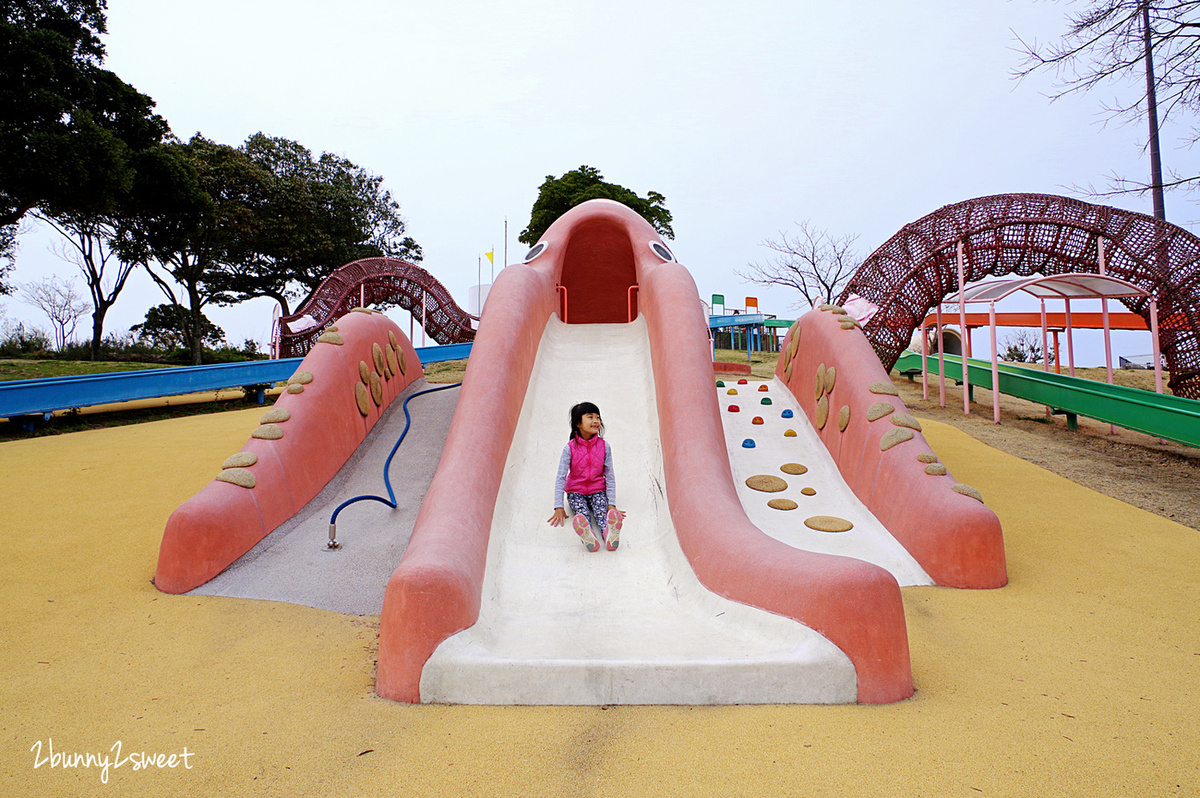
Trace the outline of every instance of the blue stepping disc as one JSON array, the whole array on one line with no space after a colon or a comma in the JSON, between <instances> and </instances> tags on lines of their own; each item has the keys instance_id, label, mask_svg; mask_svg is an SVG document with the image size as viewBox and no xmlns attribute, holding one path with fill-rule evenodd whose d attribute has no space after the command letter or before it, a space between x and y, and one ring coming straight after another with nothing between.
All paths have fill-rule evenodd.
<instances>
[{"instance_id":1,"label":"blue stepping disc","mask_svg":"<svg viewBox=\"0 0 1200 798\"><path fill-rule=\"evenodd\" d=\"M754 440L748 438L743 441L742 446L744 448L755 448L756 445Z\"/></svg>"},{"instance_id":2,"label":"blue stepping disc","mask_svg":"<svg viewBox=\"0 0 1200 798\"><path fill-rule=\"evenodd\" d=\"M790 409L784 409L782 412L781 417L787 419L793 417L793 411Z\"/></svg>"}]
</instances>

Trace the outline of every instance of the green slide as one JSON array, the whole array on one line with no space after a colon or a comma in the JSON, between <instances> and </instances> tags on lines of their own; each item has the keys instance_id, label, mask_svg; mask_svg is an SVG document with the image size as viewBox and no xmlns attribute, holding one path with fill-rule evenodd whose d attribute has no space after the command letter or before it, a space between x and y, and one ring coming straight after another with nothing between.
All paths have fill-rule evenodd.
<instances>
[{"instance_id":1,"label":"green slide","mask_svg":"<svg viewBox=\"0 0 1200 798\"><path fill-rule=\"evenodd\" d=\"M1002 393L1045 405L1069 417L1080 415L1194 447L1200 448L1200 402L1171 395L1166 395L1008 364L1000 363L999 368L999 388ZM992 372L990 360L968 359L969 384L992 389ZM905 374L921 371L921 354L905 351L893 367ZM962 364L958 355L944 355L946 376L957 381L962 380ZM931 354L928 358L928 372L937 375L938 357Z\"/></svg>"}]
</instances>

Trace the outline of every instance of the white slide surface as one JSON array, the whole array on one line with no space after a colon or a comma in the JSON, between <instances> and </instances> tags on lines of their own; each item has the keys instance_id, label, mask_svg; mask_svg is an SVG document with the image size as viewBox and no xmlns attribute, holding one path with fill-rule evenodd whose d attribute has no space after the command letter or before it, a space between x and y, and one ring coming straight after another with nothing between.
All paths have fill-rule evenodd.
<instances>
[{"instance_id":1,"label":"white slide surface","mask_svg":"<svg viewBox=\"0 0 1200 798\"><path fill-rule=\"evenodd\" d=\"M699 584L678 544L665 497L654 380L644 319L629 324L565 325L553 316L545 328L504 472L491 529L480 616L477 623L443 641L423 668L420 690L423 702L502 704L638 704L853 703L858 685L851 660L823 636L795 621L722 598ZM599 405L614 456L618 506L628 512L617 551L588 552L570 527L550 527L554 478L561 450L569 435L569 407L585 399Z\"/></svg>"}]
</instances>

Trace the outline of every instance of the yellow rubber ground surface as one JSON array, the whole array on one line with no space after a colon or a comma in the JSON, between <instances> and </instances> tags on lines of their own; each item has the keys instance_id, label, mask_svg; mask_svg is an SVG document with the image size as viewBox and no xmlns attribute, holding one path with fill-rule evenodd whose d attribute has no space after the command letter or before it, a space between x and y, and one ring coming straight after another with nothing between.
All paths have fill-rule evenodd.
<instances>
[{"instance_id":1,"label":"yellow rubber ground surface","mask_svg":"<svg viewBox=\"0 0 1200 798\"><path fill-rule=\"evenodd\" d=\"M240 448L263 411L254 409L0 444L5 540L0 576L2 610L0 795L586 796L1145 796L1200 794L1200 534L1075 485L934 422L925 422L929 440L958 479L979 488L1005 525L1011 585L999 591L905 588L917 696L891 706L512 708L398 705L372 695L376 621L270 602L161 595L151 584L163 524L171 510L212 479L223 458ZM69 768L49 754L115 756L119 740L121 766ZM176 754L176 768L135 769L134 752Z\"/></svg>"}]
</instances>

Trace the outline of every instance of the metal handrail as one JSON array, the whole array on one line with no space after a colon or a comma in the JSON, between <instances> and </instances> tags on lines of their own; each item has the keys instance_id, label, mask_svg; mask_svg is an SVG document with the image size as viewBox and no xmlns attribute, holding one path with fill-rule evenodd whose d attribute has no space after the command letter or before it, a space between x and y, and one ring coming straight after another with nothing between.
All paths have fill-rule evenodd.
<instances>
[{"instance_id":1,"label":"metal handrail","mask_svg":"<svg viewBox=\"0 0 1200 798\"><path fill-rule=\"evenodd\" d=\"M562 322L567 324L567 288L560 284L556 285L556 290L561 292L562 296L562 300L561 304L562 310Z\"/></svg>"}]
</instances>

